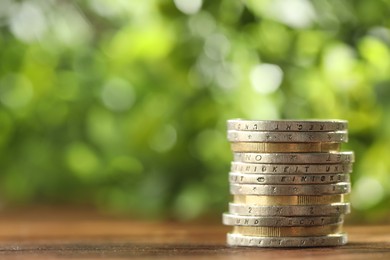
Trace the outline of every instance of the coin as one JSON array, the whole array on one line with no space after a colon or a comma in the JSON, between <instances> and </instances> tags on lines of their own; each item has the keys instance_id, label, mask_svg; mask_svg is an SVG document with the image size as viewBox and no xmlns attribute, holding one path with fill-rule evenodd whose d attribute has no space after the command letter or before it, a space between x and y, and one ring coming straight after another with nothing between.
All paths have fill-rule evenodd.
<instances>
[{"instance_id":1,"label":"coin","mask_svg":"<svg viewBox=\"0 0 390 260\"><path fill-rule=\"evenodd\" d=\"M338 131L347 130L348 126L348 122L345 120L252 120L232 119L227 121L227 126L228 130L251 131L310 131Z\"/></svg>"},{"instance_id":2,"label":"coin","mask_svg":"<svg viewBox=\"0 0 390 260\"><path fill-rule=\"evenodd\" d=\"M354 152L335 152L333 153L234 153L234 161L249 163L259 163L282 164L329 164L333 163L338 164L350 163L354 161Z\"/></svg>"},{"instance_id":3,"label":"coin","mask_svg":"<svg viewBox=\"0 0 390 260\"><path fill-rule=\"evenodd\" d=\"M322 195L341 194L350 193L350 182L344 182L342 183L331 184L323 185L268 185L246 184L230 184L230 190L231 194L236 195L285 195Z\"/></svg>"},{"instance_id":4,"label":"coin","mask_svg":"<svg viewBox=\"0 0 390 260\"><path fill-rule=\"evenodd\" d=\"M322 236L334 233L338 233L342 232L342 224L330 224L332 225L316 226L308 226L303 227L299 226L295 227L275 227L257 226L253 227L243 226L234 226L232 233L244 235L254 236L277 237L287 237L291 236L296 237L318 236Z\"/></svg>"},{"instance_id":5,"label":"coin","mask_svg":"<svg viewBox=\"0 0 390 260\"><path fill-rule=\"evenodd\" d=\"M243 204L260 205L267 206L290 205L313 205L328 204L342 202L346 201L345 195L341 194L337 195L333 195L313 196L263 196L255 195L233 195L233 202L239 204Z\"/></svg>"},{"instance_id":6,"label":"coin","mask_svg":"<svg viewBox=\"0 0 390 260\"><path fill-rule=\"evenodd\" d=\"M292 152L296 153L301 152L323 152L340 151L340 143L275 143L253 142L236 142L231 144L231 150L234 152L254 152L275 153L273 152L280 153L287 153Z\"/></svg>"},{"instance_id":7,"label":"coin","mask_svg":"<svg viewBox=\"0 0 390 260\"><path fill-rule=\"evenodd\" d=\"M343 233L339 234L329 234L324 236L300 237L268 237L252 236L248 236L239 234L235 234L227 233L227 244L230 246L239 246L262 247L315 247L336 246L345 245L348 241L347 235Z\"/></svg>"},{"instance_id":8,"label":"coin","mask_svg":"<svg viewBox=\"0 0 390 260\"><path fill-rule=\"evenodd\" d=\"M247 216L324 216L346 214L350 213L350 203L334 203L326 205L290 205L268 206L264 206L243 204L229 203L229 213Z\"/></svg>"},{"instance_id":9,"label":"coin","mask_svg":"<svg viewBox=\"0 0 390 260\"><path fill-rule=\"evenodd\" d=\"M332 174L310 175L305 174L303 175L280 175L252 174L244 174L240 173L230 172L229 175L229 180L231 183L244 184L305 184L309 185L314 184L321 184L342 182L346 182L350 181L349 174Z\"/></svg>"},{"instance_id":10,"label":"coin","mask_svg":"<svg viewBox=\"0 0 390 260\"><path fill-rule=\"evenodd\" d=\"M352 172L352 164L316 164L275 164L251 163L235 162L231 162L231 171L234 172L244 173L279 174L286 174L290 173L295 174L302 174L300 173L309 174L323 174L327 173L331 174L338 173L348 173Z\"/></svg>"},{"instance_id":11,"label":"coin","mask_svg":"<svg viewBox=\"0 0 390 260\"><path fill-rule=\"evenodd\" d=\"M346 131L328 132L264 132L244 131L228 130L227 137L229 142L261 142L294 143L303 142L307 143L312 142L329 142L342 143L348 141L348 134Z\"/></svg>"},{"instance_id":12,"label":"coin","mask_svg":"<svg viewBox=\"0 0 390 260\"><path fill-rule=\"evenodd\" d=\"M284 226L319 226L333 224L339 224L343 223L344 218L342 215L336 216L306 217L297 217L275 216L270 217L268 216L243 216L234 214L224 213L223 216L223 224L231 226L277 226L275 227Z\"/></svg>"}]
</instances>

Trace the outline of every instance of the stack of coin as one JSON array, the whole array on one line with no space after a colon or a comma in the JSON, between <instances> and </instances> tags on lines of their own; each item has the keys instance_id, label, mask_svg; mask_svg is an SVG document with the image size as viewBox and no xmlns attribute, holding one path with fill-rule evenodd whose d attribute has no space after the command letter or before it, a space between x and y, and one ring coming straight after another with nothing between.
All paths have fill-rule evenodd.
<instances>
[{"instance_id":1,"label":"stack of coin","mask_svg":"<svg viewBox=\"0 0 390 260\"><path fill-rule=\"evenodd\" d=\"M350 205L345 197L350 191L350 174L354 157L353 152L340 152L341 144L348 141L347 121L341 120L298 120L258 121L235 119L227 121L228 131L227 135L234 157L229 175L230 191L234 198L232 203L229 203L229 212L223 214L223 224L233 226L233 231L227 234L227 244L233 246L278 247L300 247L333 246L347 244L347 236L342 230L344 215L350 213Z\"/></svg>"}]
</instances>

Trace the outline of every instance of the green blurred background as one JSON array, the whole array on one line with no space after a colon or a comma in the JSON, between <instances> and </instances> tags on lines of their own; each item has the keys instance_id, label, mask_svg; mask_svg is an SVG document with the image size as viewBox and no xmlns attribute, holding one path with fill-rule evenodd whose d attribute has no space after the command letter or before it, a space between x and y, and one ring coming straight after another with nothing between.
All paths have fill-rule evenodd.
<instances>
[{"instance_id":1,"label":"green blurred background","mask_svg":"<svg viewBox=\"0 0 390 260\"><path fill-rule=\"evenodd\" d=\"M150 0L140 1L118 0L94 0L84 1L36 0L26 1L0 0L0 201L3 208L38 204L59 205L90 205L106 212L140 218L169 218L188 220L207 217L219 220L229 201L228 180L229 163L232 158L226 138L226 119L238 117L256 119L300 118L336 118L349 120L350 142L343 148L355 151L357 158L352 175L353 191L351 198L353 205L352 222L376 223L388 221L390 214L390 29L390 1L288 0L214 0Z\"/></svg>"}]
</instances>

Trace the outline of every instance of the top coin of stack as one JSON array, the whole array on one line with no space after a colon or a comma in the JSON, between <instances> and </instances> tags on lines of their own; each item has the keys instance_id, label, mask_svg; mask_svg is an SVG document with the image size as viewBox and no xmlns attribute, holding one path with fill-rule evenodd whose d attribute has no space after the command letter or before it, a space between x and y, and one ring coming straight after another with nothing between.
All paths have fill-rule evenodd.
<instances>
[{"instance_id":1,"label":"top coin of stack","mask_svg":"<svg viewBox=\"0 0 390 260\"><path fill-rule=\"evenodd\" d=\"M350 181L349 174L352 170L353 152L340 152L341 144L348 141L348 123L344 120L294 120L260 121L234 119L227 122L228 130L227 134L234 156L229 175L230 191L234 197L233 202L229 204L229 212L223 215L224 224L234 226L233 232L228 234L227 241L229 245L238 246L281 247L299 247L344 245L347 241L347 236L342 231L343 216L350 212L350 204L345 201L344 195L350 192Z\"/></svg>"}]
</instances>

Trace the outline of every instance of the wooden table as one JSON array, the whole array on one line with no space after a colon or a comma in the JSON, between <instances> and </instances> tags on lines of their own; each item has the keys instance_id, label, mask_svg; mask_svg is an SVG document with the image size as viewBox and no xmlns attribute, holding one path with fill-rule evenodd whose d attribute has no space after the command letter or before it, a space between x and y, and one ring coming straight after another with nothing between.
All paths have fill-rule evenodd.
<instances>
[{"instance_id":1,"label":"wooden table","mask_svg":"<svg viewBox=\"0 0 390 260\"><path fill-rule=\"evenodd\" d=\"M390 226L348 226L344 229L349 233L350 242L347 246L328 248L292 249L231 248L225 246L225 234L231 228L222 226L219 222L201 224L197 223L186 223L139 221L104 216L93 211L68 209L48 209L32 208L23 210L5 211L0 212L0 259L61 259L65 258L80 259L98 259L102 258L113 259L237 259L356 259L390 259Z\"/></svg>"}]
</instances>

